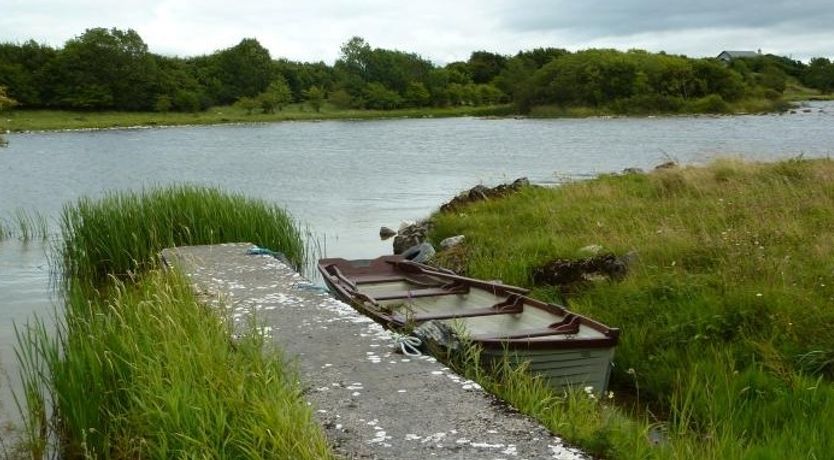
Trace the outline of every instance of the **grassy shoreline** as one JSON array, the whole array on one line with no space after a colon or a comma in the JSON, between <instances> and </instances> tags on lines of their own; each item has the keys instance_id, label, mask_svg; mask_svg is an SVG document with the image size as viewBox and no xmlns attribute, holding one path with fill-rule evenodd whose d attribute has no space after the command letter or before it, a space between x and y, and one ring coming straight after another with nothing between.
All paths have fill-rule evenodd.
<instances>
[{"instance_id":1,"label":"grassy shoreline","mask_svg":"<svg viewBox=\"0 0 834 460\"><path fill-rule=\"evenodd\" d=\"M620 112L604 107L573 107L535 106L528 115L517 114L511 105L502 105L473 107L423 108L379 110L338 109L326 103L318 113L303 104L291 104L274 113L266 114L256 111L250 114L236 106L221 106L194 113L170 112L166 113L150 112L39 110L18 109L4 113L0 119L0 132L7 131L11 133L166 127L196 125L251 124L295 121L368 120L407 118L447 118L473 116L478 117L500 117L561 118L674 116L723 115L742 115L754 113L778 113L794 106L793 104L806 100L830 100L833 96L829 97L798 89L787 94L784 101L773 101L765 99L747 99L730 104L720 111L702 110L664 111L660 110Z\"/></svg>"},{"instance_id":2,"label":"grassy shoreline","mask_svg":"<svg viewBox=\"0 0 834 460\"><path fill-rule=\"evenodd\" d=\"M456 212L434 214L433 240L464 233L467 242L461 258L468 275L531 287L536 298L567 303L570 308L623 330L611 382L616 399L630 404L581 408L590 403L527 389L530 383L499 385L498 394L589 452L608 458L825 458L834 446L834 425L821 423L834 408L834 281L831 262L834 252L834 160L791 160L763 165L724 159L706 167L677 168L644 174L609 175L556 188L529 188L503 199L473 204ZM623 281L592 280L563 289L533 283L532 270L552 259L579 259L588 245L599 245L618 256L634 250L638 257Z\"/></svg>"},{"instance_id":3,"label":"grassy shoreline","mask_svg":"<svg viewBox=\"0 0 834 460\"><path fill-rule=\"evenodd\" d=\"M505 115L509 113L508 106L402 109L386 111L376 110L340 110L327 105L320 112L316 112L300 104L291 104L282 110L267 114L254 112L249 115L245 110L232 106L213 107L203 112L190 113L172 112L165 113L153 112L121 112L117 111L97 112L66 111L60 110L16 110L4 113L0 119L0 129L13 132L115 129L120 128L161 127L199 125L247 124L295 121L362 120L405 118L434 118Z\"/></svg>"}]
</instances>

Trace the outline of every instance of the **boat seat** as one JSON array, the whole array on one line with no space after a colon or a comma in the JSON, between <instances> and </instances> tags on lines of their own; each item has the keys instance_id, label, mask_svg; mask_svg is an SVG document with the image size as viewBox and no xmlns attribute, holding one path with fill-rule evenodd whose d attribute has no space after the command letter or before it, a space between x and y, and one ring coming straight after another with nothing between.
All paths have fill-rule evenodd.
<instances>
[{"instance_id":1,"label":"boat seat","mask_svg":"<svg viewBox=\"0 0 834 460\"><path fill-rule=\"evenodd\" d=\"M558 335L571 335L578 334L581 322L581 318L573 313L568 313L561 321L555 322L549 325L545 328L531 329L512 334L496 336L482 335L473 337L474 340L509 340L531 338Z\"/></svg>"},{"instance_id":2,"label":"boat seat","mask_svg":"<svg viewBox=\"0 0 834 460\"><path fill-rule=\"evenodd\" d=\"M393 315L394 321L404 323L409 320L418 322L422 322L436 320L442 320L471 317L487 316L507 314L517 314L522 313L524 305L524 300L521 296L515 295L511 295L506 299L491 306L485 308L467 309L455 312L441 312L420 314L408 317L401 315Z\"/></svg>"},{"instance_id":3,"label":"boat seat","mask_svg":"<svg viewBox=\"0 0 834 460\"><path fill-rule=\"evenodd\" d=\"M386 293L381 293L374 295L374 299L378 301L387 300L407 299L412 298L438 296L458 294L465 294L469 292L468 286L458 285L447 287L433 287L421 289L417 289L402 291L394 291Z\"/></svg>"}]
</instances>

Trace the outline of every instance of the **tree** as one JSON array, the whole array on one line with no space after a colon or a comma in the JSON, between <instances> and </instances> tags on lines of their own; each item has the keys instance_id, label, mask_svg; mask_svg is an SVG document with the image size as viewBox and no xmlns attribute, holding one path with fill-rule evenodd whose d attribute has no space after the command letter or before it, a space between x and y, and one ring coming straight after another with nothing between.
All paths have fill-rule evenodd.
<instances>
[{"instance_id":1,"label":"tree","mask_svg":"<svg viewBox=\"0 0 834 460\"><path fill-rule=\"evenodd\" d=\"M151 110L155 101L155 87L158 80L158 70L155 60L138 34L131 29L124 31L117 29L89 28L80 36L68 41L55 60L48 66L49 84L54 93L52 102L56 105L74 108L89 108L100 109L113 108L123 110Z\"/></svg>"},{"instance_id":2,"label":"tree","mask_svg":"<svg viewBox=\"0 0 834 460\"><path fill-rule=\"evenodd\" d=\"M428 105L431 99L431 95L422 82L412 82L409 83L404 94L404 99L407 105L414 107L422 107Z\"/></svg>"},{"instance_id":3,"label":"tree","mask_svg":"<svg viewBox=\"0 0 834 460\"><path fill-rule=\"evenodd\" d=\"M165 95L158 96L154 105L154 111L158 112L165 113L169 112L173 106L173 100L171 96Z\"/></svg>"},{"instance_id":4,"label":"tree","mask_svg":"<svg viewBox=\"0 0 834 460\"><path fill-rule=\"evenodd\" d=\"M819 57L811 60L802 77L802 82L806 85L826 93L834 91L834 62L829 61L827 58Z\"/></svg>"},{"instance_id":5,"label":"tree","mask_svg":"<svg viewBox=\"0 0 834 460\"><path fill-rule=\"evenodd\" d=\"M4 86L0 86L0 112L2 112L13 107L17 105L17 101L11 98L7 95L7 91ZM1 132L0 133L0 146L5 146L7 143Z\"/></svg>"},{"instance_id":6,"label":"tree","mask_svg":"<svg viewBox=\"0 0 834 460\"><path fill-rule=\"evenodd\" d=\"M246 111L247 115L251 115L253 110L257 108L261 103L255 98L245 96L240 98L235 102L235 106Z\"/></svg>"},{"instance_id":7,"label":"tree","mask_svg":"<svg viewBox=\"0 0 834 460\"><path fill-rule=\"evenodd\" d=\"M389 110L399 107L402 101L401 97L394 91L390 90L380 83L373 82L367 85L365 92L366 107L372 109Z\"/></svg>"},{"instance_id":8,"label":"tree","mask_svg":"<svg viewBox=\"0 0 834 460\"><path fill-rule=\"evenodd\" d=\"M482 84L491 82L505 67L507 62L507 57L497 54L484 51L474 51L467 62L473 83Z\"/></svg>"},{"instance_id":9,"label":"tree","mask_svg":"<svg viewBox=\"0 0 834 460\"><path fill-rule=\"evenodd\" d=\"M292 94L283 76L270 83L267 89L258 96L258 100L264 113L274 113L276 106L280 111L288 103L292 101Z\"/></svg>"},{"instance_id":10,"label":"tree","mask_svg":"<svg viewBox=\"0 0 834 460\"><path fill-rule=\"evenodd\" d=\"M333 105L338 108L343 109L351 108L354 104L354 100L348 92L343 89L338 89L329 93L328 101Z\"/></svg>"},{"instance_id":11,"label":"tree","mask_svg":"<svg viewBox=\"0 0 834 460\"><path fill-rule=\"evenodd\" d=\"M325 98L325 93L323 89L317 86L312 86L306 90L304 94L307 101L310 105L317 113L320 112L323 102Z\"/></svg>"},{"instance_id":12,"label":"tree","mask_svg":"<svg viewBox=\"0 0 834 460\"><path fill-rule=\"evenodd\" d=\"M0 86L0 111L4 111L13 107L17 105L17 101L8 96L7 92L7 88L3 86Z\"/></svg>"},{"instance_id":13,"label":"tree","mask_svg":"<svg viewBox=\"0 0 834 460\"><path fill-rule=\"evenodd\" d=\"M256 39L248 38L242 40L238 45L221 51L213 55L198 61L199 65L204 69L207 77L216 79L220 84L217 95L217 102L224 104L233 102L243 96L253 97L267 90L269 85L275 78L276 72L269 51L260 44Z\"/></svg>"}]
</instances>

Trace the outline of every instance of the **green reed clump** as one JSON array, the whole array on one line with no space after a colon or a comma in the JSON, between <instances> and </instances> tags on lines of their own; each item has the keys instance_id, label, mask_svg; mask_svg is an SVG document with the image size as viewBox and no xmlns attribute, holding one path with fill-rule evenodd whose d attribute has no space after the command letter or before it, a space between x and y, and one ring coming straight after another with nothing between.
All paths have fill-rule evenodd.
<instances>
[{"instance_id":1,"label":"green reed clump","mask_svg":"<svg viewBox=\"0 0 834 460\"><path fill-rule=\"evenodd\" d=\"M454 214L435 214L434 239L462 233L467 237L465 268L470 275L532 287L534 297L567 302L570 308L623 330L612 376L612 389L631 402L639 421L649 413L665 435L651 453L652 458L825 458L834 448L834 424L820 423L834 408L834 229L834 161L795 159L771 164L756 164L722 160L701 168L678 168L645 174L613 175L550 189L532 187L505 199L474 204ZM582 248L595 243L619 255L633 250L637 257L624 281L593 281L566 291L532 283L532 268L555 258L582 258ZM639 458L638 449L620 448L613 441L604 456L615 458ZM564 426L578 431L584 416L579 413ZM546 423L556 414L543 410L534 412ZM599 442L578 436L584 446Z\"/></svg>"},{"instance_id":2,"label":"green reed clump","mask_svg":"<svg viewBox=\"0 0 834 460\"><path fill-rule=\"evenodd\" d=\"M153 271L128 284L116 283L94 298L76 282L67 293L66 321L53 340L41 328L30 329L22 338L22 354L28 377L26 399L37 416L28 420L29 445L33 454L44 452L50 441L58 442L54 447L64 458L278 458L318 459L330 457L327 443L304 400L295 374L287 369L288 363L281 355L269 349L253 323L247 332L232 337L230 323L219 318L216 313L198 302L188 282L175 274ZM54 406L54 418L43 415L49 399Z\"/></svg>"},{"instance_id":3,"label":"green reed clump","mask_svg":"<svg viewBox=\"0 0 834 460\"><path fill-rule=\"evenodd\" d=\"M140 272L154 266L160 250L177 245L213 244L226 242L247 241L272 250L282 252L298 269L304 261L304 243L294 221L282 208L238 194L225 193L215 189L189 185L160 188L138 192L112 192L100 200L85 198L64 208L61 221L62 243L59 250L63 273L66 279L74 279L99 284L111 276L123 279L131 273Z\"/></svg>"}]
</instances>

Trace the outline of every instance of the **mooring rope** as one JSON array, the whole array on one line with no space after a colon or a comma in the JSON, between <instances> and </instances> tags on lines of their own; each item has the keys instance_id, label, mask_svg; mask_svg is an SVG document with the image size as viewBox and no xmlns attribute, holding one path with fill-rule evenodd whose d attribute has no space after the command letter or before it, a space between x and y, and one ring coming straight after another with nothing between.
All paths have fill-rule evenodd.
<instances>
[{"instance_id":1,"label":"mooring rope","mask_svg":"<svg viewBox=\"0 0 834 460\"><path fill-rule=\"evenodd\" d=\"M414 357L423 356L419 348L422 344L422 341L418 337L400 334L394 334L394 341L404 355Z\"/></svg>"}]
</instances>

